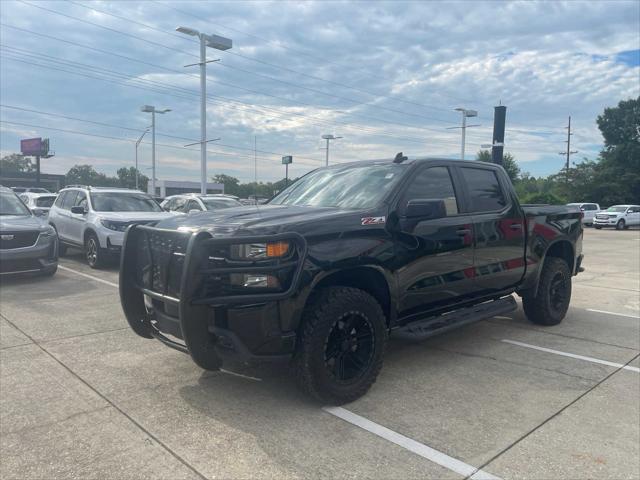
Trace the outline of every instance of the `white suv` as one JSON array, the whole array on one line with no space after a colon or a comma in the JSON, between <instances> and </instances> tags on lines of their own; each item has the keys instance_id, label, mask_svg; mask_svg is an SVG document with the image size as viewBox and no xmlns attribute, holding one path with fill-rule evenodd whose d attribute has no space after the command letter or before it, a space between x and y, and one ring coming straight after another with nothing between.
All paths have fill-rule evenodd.
<instances>
[{"instance_id":1,"label":"white suv","mask_svg":"<svg viewBox=\"0 0 640 480\"><path fill-rule=\"evenodd\" d=\"M583 212L583 216L582 223L589 226L592 226L594 221L595 215L600 212L600 208L599 204L595 203L570 203L566 206L574 206L579 208Z\"/></svg>"},{"instance_id":2,"label":"white suv","mask_svg":"<svg viewBox=\"0 0 640 480\"><path fill-rule=\"evenodd\" d=\"M204 211L213 211L227 208L244 206L237 199L237 197L223 194L210 194L187 193L167 197L161 204L162 208L168 211L183 213L192 213Z\"/></svg>"},{"instance_id":3,"label":"white suv","mask_svg":"<svg viewBox=\"0 0 640 480\"><path fill-rule=\"evenodd\" d=\"M174 216L175 214L163 211L155 200L150 196L137 190L80 186L72 186L61 190L49 213L49 222L57 231L60 243L59 252L62 256L68 246L83 248L89 267L98 268L104 265L110 257L120 253L125 231L130 224L152 224L165 218Z\"/></svg>"},{"instance_id":4,"label":"white suv","mask_svg":"<svg viewBox=\"0 0 640 480\"><path fill-rule=\"evenodd\" d=\"M612 226L619 230L623 230L631 226L636 226L640 225L640 205L614 205L605 210L600 212L595 216L594 225L596 229L600 229L606 226Z\"/></svg>"}]
</instances>

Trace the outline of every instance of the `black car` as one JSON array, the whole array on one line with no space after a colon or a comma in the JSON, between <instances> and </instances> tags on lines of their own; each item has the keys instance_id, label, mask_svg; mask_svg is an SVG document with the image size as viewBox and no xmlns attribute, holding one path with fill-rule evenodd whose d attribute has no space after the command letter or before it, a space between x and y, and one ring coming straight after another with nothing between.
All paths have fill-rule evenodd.
<instances>
[{"instance_id":1,"label":"black car","mask_svg":"<svg viewBox=\"0 0 640 480\"><path fill-rule=\"evenodd\" d=\"M525 313L532 322L548 326L561 322L569 306L572 276L582 270L582 212L569 207L521 206L503 168L492 164L434 159L409 160L400 155L394 160L342 164L312 171L265 204L169 219L152 226L134 226L127 231L121 263L120 296L128 322L138 335L159 340L190 355L201 368L216 369L229 359L245 362L290 361L301 389L322 401L339 404L353 400L369 390L380 371L389 334L418 340L516 309L513 292L522 296Z\"/></svg>"},{"instance_id":2,"label":"black car","mask_svg":"<svg viewBox=\"0 0 640 480\"><path fill-rule=\"evenodd\" d=\"M0 186L0 275L30 273L46 275L52 275L57 271L58 257L58 244L56 232L45 220L33 214L11 189Z\"/></svg>"}]
</instances>

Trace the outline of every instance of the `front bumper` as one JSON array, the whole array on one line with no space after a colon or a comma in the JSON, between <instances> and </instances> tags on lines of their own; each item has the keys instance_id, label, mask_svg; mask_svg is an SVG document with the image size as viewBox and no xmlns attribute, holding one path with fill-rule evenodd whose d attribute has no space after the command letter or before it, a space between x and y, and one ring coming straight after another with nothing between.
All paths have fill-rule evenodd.
<instances>
[{"instance_id":1,"label":"front bumper","mask_svg":"<svg viewBox=\"0 0 640 480\"><path fill-rule=\"evenodd\" d=\"M306 243L300 235L292 233L254 237L244 236L217 238L206 232L182 232L139 225L129 228L125 236L120 271L120 290L121 302L129 324L136 333L147 338L156 338L171 347L190 354L199 365L209 364L204 357L214 355L221 359L252 363L258 363L289 358L295 347L295 332L283 331L280 320L280 303L297 293L306 252ZM223 254L231 245L272 242L287 241L293 246L285 258L261 260L233 260ZM257 288L231 287L227 282L232 274L272 274L281 280L279 289L269 288L265 294Z\"/></svg>"},{"instance_id":2,"label":"front bumper","mask_svg":"<svg viewBox=\"0 0 640 480\"><path fill-rule=\"evenodd\" d=\"M45 271L56 267L58 260L58 255L57 240L55 236L48 236L40 234L35 244L31 246L11 249L0 249L0 275L8 275L26 273L35 273Z\"/></svg>"},{"instance_id":3,"label":"front bumper","mask_svg":"<svg viewBox=\"0 0 640 480\"><path fill-rule=\"evenodd\" d=\"M592 221L594 225L603 226L616 226L618 221L621 219L617 217L613 217L615 218L601 219L596 218Z\"/></svg>"}]
</instances>

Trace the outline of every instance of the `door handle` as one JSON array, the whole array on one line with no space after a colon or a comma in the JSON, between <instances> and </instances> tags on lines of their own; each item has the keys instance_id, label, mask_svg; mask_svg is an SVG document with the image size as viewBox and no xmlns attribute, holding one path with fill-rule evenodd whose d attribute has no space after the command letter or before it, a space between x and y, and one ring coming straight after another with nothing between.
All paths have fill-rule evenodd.
<instances>
[{"instance_id":1,"label":"door handle","mask_svg":"<svg viewBox=\"0 0 640 480\"><path fill-rule=\"evenodd\" d=\"M469 229L460 229L456 230L456 232L458 235L463 236L471 233L471 230Z\"/></svg>"},{"instance_id":2,"label":"door handle","mask_svg":"<svg viewBox=\"0 0 640 480\"><path fill-rule=\"evenodd\" d=\"M512 230L518 230L522 229L522 224L516 223L512 224L510 226L511 231Z\"/></svg>"}]
</instances>

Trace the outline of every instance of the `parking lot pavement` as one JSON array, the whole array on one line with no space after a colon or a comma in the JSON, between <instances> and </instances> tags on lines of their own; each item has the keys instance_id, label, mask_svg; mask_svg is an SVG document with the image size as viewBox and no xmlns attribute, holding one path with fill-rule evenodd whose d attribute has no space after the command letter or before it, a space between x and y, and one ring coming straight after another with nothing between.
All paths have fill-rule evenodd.
<instances>
[{"instance_id":1,"label":"parking lot pavement","mask_svg":"<svg viewBox=\"0 0 640 480\"><path fill-rule=\"evenodd\" d=\"M74 253L61 260L61 268L54 278L3 281L0 299L0 478L354 478L462 478L482 469L471 478L640 478L640 311L640 231L586 230L584 246L586 271L575 279L572 306L563 324L545 329L528 323L521 310L419 343L391 340L379 381L365 397L340 409L323 409L296 391L286 370L273 367L251 369L234 366L232 372L204 372L194 365L188 356L134 335L128 328L119 305L117 267L92 271Z\"/></svg>"}]
</instances>

